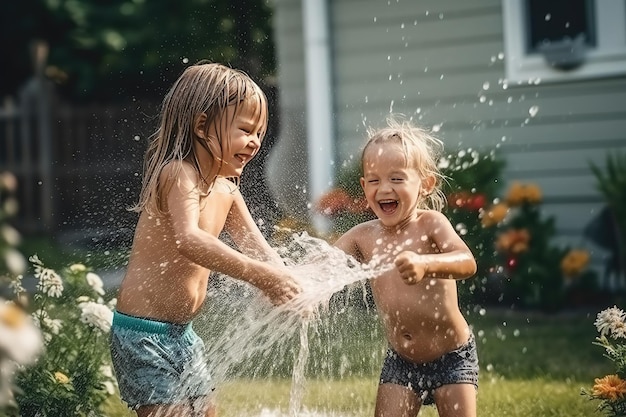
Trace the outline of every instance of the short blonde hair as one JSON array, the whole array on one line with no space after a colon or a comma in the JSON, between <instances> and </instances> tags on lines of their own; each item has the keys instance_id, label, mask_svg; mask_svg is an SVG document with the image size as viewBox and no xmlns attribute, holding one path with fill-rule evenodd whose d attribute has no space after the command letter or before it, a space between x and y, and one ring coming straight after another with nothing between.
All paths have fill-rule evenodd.
<instances>
[{"instance_id":1,"label":"short blonde hair","mask_svg":"<svg viewBox=\"0 0 626 417\"><path fill-rule=\"evenodd\" d=\"M434 188L420 200L420 208L441 211L447 202L441 186L445 178L438 168L438 162L443 153L443 142L433 136L425 130L409 121L402 118L398 115L393 115L387 118L387 126L376 129L368 128L368 138L361 155L362 162L368 148L375 144L396 144L401 147L405 155L406 167L415 169L422 180L431 177L435 178Z\"/></svg>"},{"instance_id":2,"label":"short blonde hair","mask_svg":"<svg viewBox=\"0 0 626 417\"><path fill-rule=\"evenodd\" d=\"M207 61L201 61L186 68L167 93L161 106L159 127L150 138L150 143L145 156L142 186L139 201L132 209L139 212L145 209L148 213L162 215L164 210L163 202L160 197L172 184L161 184L159 180L160 174L164 167L171 162L179 163L172 174L178 175L182 166L182 160L188 161L194 166L201 182L210 190L222 167L222 155L229 152L230 138L220 136L221 126L232 124L234 118L243 109L253 106L259 110L257 123L262 141L267 129L268 117L267 99L263 91L246 73L220 64ZM211 170L203 175L193 144L198 139L194 132L195 121L202 113L206 114L205 133L213 126L218 133L217 137L212 137L207 140L200 140L200 144L206 149L212 159ZM233 119L226 120L226 109L234 105Z\"/></svg>"}]
</instances>

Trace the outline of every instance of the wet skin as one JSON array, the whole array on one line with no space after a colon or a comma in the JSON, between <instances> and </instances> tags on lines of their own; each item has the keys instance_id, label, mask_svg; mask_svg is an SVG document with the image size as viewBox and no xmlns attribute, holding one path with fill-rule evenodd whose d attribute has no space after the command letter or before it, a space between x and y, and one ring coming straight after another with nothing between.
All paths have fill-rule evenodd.
<instances>
[{"instance_id":1,"label":"wet skin","mask_svg":"<svg viewBox=\"0 0 626 417\"><path fill-rule=\"evenodd\" d=\"M127 272L119 290L117 309L126 314L177 323L188 323L198 314L205 299L210 272L216 271L247 282L261 289L274 304L281 304L294 297L300 290L276 253L269 245L257 227L237 187L225 177L238 177L248 161L256 155L260 147L259 132L255 125L258 115L253 111L242 110L229 128L230 147L222 157L222 171L210 190L200 179L190 163L183 162L181 172L176 172L174 163L165 166L160 176L166 215L159 217L142 212L137 225ZM206 116L200 115L196 120L195 132L199 140L209 140L217 134L212 128L205 132ZM196 140L194 144L203 172L210 172L211 162L205 149ZM237 251L218 239L222 230L229 234L241 252Z\"/></svg>"},{"instance_id":2,"label":"wet skin","mask_svg":"<svg viewBox=\"0 0 626 417\"><path fill-rule=\"evenodd\" d=\"M448 220L444 215L436 211L418 209L418 203L425 193L431 192L435 181L431 178L420 179L417 169L406 165L404 155L399 146L385 144L384 148L380 145L373 145L367 150L363 160L364 174L361 183L368 203L378 218L356 226L338 239L335 245L361 262L374 265L391 264L393 268L371 280L373 295L384 325L386 336L391 347L407 360L418 363L428 362L467 343L470 332L469 327L458 307L456 280L470 277L475 273L476 265L470 250L457 234Z\"/></svg>"}]
</instances>

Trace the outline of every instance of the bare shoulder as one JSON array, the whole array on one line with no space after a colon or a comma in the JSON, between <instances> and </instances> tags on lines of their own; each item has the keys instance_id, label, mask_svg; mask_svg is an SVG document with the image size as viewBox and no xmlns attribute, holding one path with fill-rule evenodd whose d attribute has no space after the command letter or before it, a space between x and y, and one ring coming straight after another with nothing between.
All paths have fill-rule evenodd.
<instances>
[{"instance_id":1,"label":"bare shoulder","mask_svg":"<svg viewBox=\"0 0 626 417\"><path fill-rule=\"evenodd\" d=\"M196 169L193 165L186 161L182 160L172 160L165 164L161 170L160 177L161 182L163 183L181 179L190 180L197 183L198 174Z\"/></svg>"},{"instance_id":2,"label":"bare shoulder","mask_svg":"<svg viewBox=\"0 0 626 417\"><path fill-rule=\"evenodd\" d=\"M355 225L341 236L334 244L335 246L359 260L362 260L363 246L369 241L375 240L376 232L378 228L378 220L375 219Z\"/></svg>"},{"instance_id":3,"label":"bare shoulder","mask_svg":"<svg viewBox=\"0 0 626 417\"><path fill-rule=\"evenodd\" d=\"M446 224L450 224L449 219L442 212L435 210L422 210L419 215L420 221L424 221L430 223Z\"/></svg>"}]
</instances>

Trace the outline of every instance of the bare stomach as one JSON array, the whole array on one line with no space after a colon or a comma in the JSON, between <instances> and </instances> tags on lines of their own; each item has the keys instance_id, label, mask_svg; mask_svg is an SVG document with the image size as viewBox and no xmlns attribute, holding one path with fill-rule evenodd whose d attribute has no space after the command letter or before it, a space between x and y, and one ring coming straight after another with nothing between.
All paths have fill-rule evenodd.
<instances>
[{"instance_id":1,"label":"bare stomach","mask_svg":"<svg viewBox=\"0 0 626 417\"><path fill-rule=\"evenodd\" d=\"M399 355L412 362L417 363L429 362L440 357L444 354L454 350L466 343L469 338L470 332L469 326L462 315L450 315L447 320L437 320L430 316L425 316L421 319L415 320L417 316L413 316L409 321L391 317L383 314L383 321L387 338L390 345Z\"/></svg>"},{"instance_id":2,"label":"bare stomach","mask_svg":"<svg viewBox=\"0 0 626 417\"><path fill-rule=\"evenodd\" d=\"M120 287L116 308L119 312L139 317L148 318L156 320L182 324L192 321L198 314L205 300L208 281L208 272L201 278L187 276L181 279L170 275L154 276L147 276L129 273L124 279Z\"/></svg>"}]
</instances>

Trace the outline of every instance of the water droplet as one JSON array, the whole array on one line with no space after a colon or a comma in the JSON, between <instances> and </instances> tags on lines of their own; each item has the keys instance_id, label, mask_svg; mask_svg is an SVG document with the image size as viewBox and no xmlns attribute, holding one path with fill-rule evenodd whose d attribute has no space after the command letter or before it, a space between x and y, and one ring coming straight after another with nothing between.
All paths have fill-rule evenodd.
<instances>
[{"instance_id":1,"label":"water droplet","mask_svg":"<svg viewBox=\"0 0 626 417\"><path fill-rule=\"evenodd\" d=\"M490 87L490 83L488 82L484 82L482 87L484 91L485 90L488 90Z\"/></svg>"},{"instance_id":2,"label":"water droplet","mask_svg":"<svg viewBox=\"0 0 626 417\"><path fill-rule=\"evenodd\" d=\"M537 114L539 110L539 107L535 105L530 108L528 112L531 117L535 117Z\"/></svg>"}]
</instances>

